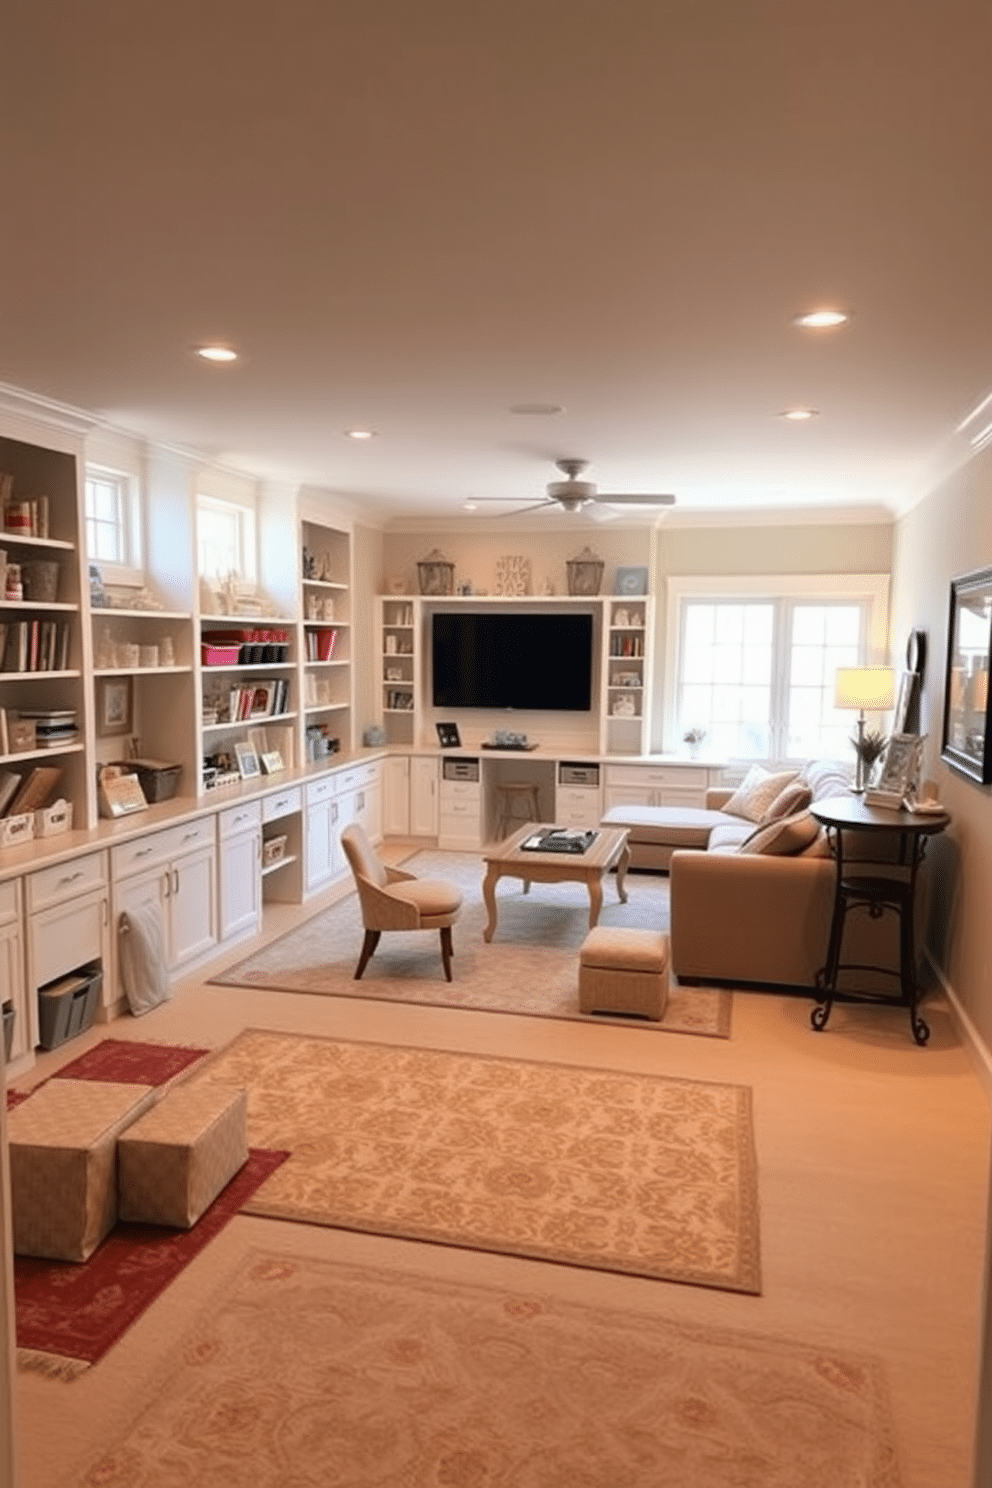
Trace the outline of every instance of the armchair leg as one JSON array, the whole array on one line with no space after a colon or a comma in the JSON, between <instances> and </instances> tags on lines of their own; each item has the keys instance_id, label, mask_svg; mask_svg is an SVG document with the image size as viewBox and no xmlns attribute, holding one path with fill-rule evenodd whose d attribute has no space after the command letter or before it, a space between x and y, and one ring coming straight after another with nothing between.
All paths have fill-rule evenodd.
<instances>
[{"instance_id":1,"label":"armchair leg","mask_svg":"<svg viewBox=\"0 0 992 1488\"><path fill-rule=\"evenodd\" d=\"M452 981L451 960L453 953L451 926L440 927L440 937L443 966L446 980Z\"/></svg>"},{"instance_id":2,"label":"armchair leg","mask_svg":"<svg viewBox=\"0 0 992 1488\"><path fill-rule=\"evenodd\" d=\"M381 935L380 931L366 929L357 969L354 975L355 980L360 979L370 959L378 944Z\"/></svg>"}]
</instances>

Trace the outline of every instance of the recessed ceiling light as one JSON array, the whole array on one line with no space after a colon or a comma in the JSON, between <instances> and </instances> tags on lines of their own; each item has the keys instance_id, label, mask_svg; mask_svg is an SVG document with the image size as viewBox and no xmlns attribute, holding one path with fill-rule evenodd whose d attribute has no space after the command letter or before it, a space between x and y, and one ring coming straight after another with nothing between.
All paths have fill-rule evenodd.
<instances>
[{"instance_id":1,"label":"recessed ceiling light","mask_svg":"<svg viewBox=\"0 0 992 1488\"><path fill-rule=\"evenodd\" d=\"M818 410L807 408L796 408L782 411L778 416L788 421L799 422L807 421L818 416Z\"/></svg>"},{"instance_id":2,"label":"recessed ceiling light","mask_svg":"<svg viewBox=\"0 0 992 1488\"><path fill-rule=\"evenodd\" d=\"M848 322L850 318L849 314L838 309L825 307L808 312L796 315L793 323L804 328L831 328L839 326Z\"/></svg>"},{"instance_id":3,"label":"recessed ceiling light","mask_svg":"<svg viewBox=\"0 0 992 1488\"><path fill-rule=\"evenodd\" d=\"M526 416L553 416L564 412L564 406L549 402L523 402L511 406L509 410L512 414Z\"/></svg>"},{"instance_id":4,"label":"recessed ceiling light","mask_svg":"<svg viewBox=\"0 0 992 1488\"><path fill-rule=\"evenodd\" d=\"M344 430L347 437L351 439L360 441L373 439L376 435L377 431L369 429L357 428Z\"/></svg>"},{"instance_id":5,"label":"recessed ceiling light","mask_svg":"<svg viewBox=\"0 0 992 1488\"><path fill-rule=\"evenodd\" d=\"M466 499L462 504L462 510L471 511L477 510L477 502L471 499Z\"/></svg>"},{"instance_id":6,"label":"recessed ceiling light","mask_svg":"<svg viewBox=\"0 0 992 1488\"><path fill-rule=\"evenodd\" d=\"M203 359L215 363L229 363L237 360L237 353L229 347L218 345L205 345L195 348L196 354Z\"/></svg>"}]
</instances>

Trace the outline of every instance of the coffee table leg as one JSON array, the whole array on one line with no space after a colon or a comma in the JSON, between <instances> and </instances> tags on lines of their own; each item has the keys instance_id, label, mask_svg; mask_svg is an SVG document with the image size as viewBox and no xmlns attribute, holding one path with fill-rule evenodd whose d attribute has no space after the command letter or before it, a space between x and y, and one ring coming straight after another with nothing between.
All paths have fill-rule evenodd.
<instances>
[{"instance_id":1,"label":"coffee table leg","mask_svg":"<svg viewBox=\"0 0 992 1488\"><path fill-rule=\"evenodd\" d=\"M590 904L589 917L589 929L595 928L598 922L603 900L602 881L601 875L596 874L589 878L588 884Z\"/></svg>"},{"instance_id":2,"label":"coffee table leg","mask_svg":"<svg viewBox=\"0 0 992 1488\"><path fill-rule=\"evenodd\" d=\"M482 890L484 902L487 910L488 918L484 931L484 942L490 943L497 924L497 907L495 893L495 886L500 876L498 865L490 864L483 882Z\"/></svg>"},{"instance_id":3,"label":"coffee table leg","mask_svg":"<svg viewBox=\"0 0 992 1488\"><path fill-rule=\"evenodd\" d=\"M620 902L627 903L628 899L625 886L626 874L630 864L631 856L628 844L625 840L617 865L616 878L616 886Z\"/></svg>"}]
</instances>

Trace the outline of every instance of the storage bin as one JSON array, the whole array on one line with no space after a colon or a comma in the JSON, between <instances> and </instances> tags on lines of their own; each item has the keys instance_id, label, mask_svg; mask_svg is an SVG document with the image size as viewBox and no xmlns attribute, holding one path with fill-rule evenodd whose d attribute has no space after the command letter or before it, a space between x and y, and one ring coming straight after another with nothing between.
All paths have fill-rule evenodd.
<instances>
[{"instance_id":1,"label":"storage bin","mask_svg":"<svg viewBox=\"0 0 992 1488\"><path fill-rule=\"evenodd\" d=\"M201 646L201 664L205 666L221 666L238 665L241 647L237 645L222 645L203 642Z\"/></svg>"},{"instance_id":2,"label":"storage bin","mask_svg":"<svg viewBox=\"0 0 992 1488\"><path fill-rule=\"evenodd\" d=\"M118 763L129 772L137 775L144 796L149 805L170 799L174 796L182 769L181 765L150 759L134 759Z\"/></svg>"},{"instance_id":3,"label":"storage bin","mask_svg":"<svg viewBox=\"0 0 992 1488\"><path fill-rule=\"evenodd\" d=\"M36 838L52 837L67 832L71 829L73 817L73 803L60 800L50 806L36 810L34 816L34 834Z\"/></svg>"},{"instance_id":4,"label":"storage bin","mask_svg":"<svg viewBox=\"0 0 992 1488\"><path fill-rule=\"evenodd\" d=\"M89 964L38 989L40 1045L45 1050L52 1049L83 1032L92 1024L102 989L102 970L98 964Z\"/></svg>"},{"instance_id":5,"label":"storage bin","mask_svg":"<svg viewBox=\"0 0 992 1488\"><path fill-rule=\"evenodd\" d=\"M287 835L280 835L266 839L263 843L263 867L269 867L282 860L284 856L287 842Z\"/></svg>"},{"instance_id":6,"label":"storage bin","mask_svg":"<svg viewBox=\"0 0 992 1488\"><path fill-rule=\"evenodd\" d=\"M5 1060L9 1061L12 1049L15 1018L15 1012L12 1001L8 1000L3 1002L2 1007L3 1039Z\"/></svg>"},{"instance_id":7,"label":"storage bin","mask_svg":"<svg viewBox=\"0 0 992 1488\"><path fill-rule=\"evenodd\" d=\"M50 603L56 602L58 597L59 573L59 566L57 562L41 560L31 560L21 562L21 576L26 600Z\"/></svg>"},{"instance_id":8,"label":"storage bin","mask_svg":"<svg viewBox=\"0 0 992 1488\"><path fill-rule=\"evenodd\" d=\"M14 846L33 839L35 834L35 820L33 812L25 812L0 819L0 847Z\"/></svg>"}]
</instances>

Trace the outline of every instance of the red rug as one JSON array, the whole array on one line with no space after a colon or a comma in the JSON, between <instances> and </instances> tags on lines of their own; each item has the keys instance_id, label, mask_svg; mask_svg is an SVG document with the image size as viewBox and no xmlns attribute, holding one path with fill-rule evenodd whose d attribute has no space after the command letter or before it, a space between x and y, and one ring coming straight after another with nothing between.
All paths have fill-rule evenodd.
<instances>
[{"instance_id":1,"label":"red rug","mask_svg":"<svg viewBox=\"0 0 992 1488\"><path fill-rule=\"evenodd\" d=\"M156 1226L120 1223L85 1264L15 1256L16 1331L21 1365L67 1379L102 1358L146 1309L244 1205L266 1178L288 1158L289 1152L251 1149L248 1161L189 1232Z\"/></svg>"},{"instance_id":2,"label":"red rug","mask_svg":"<svg viewBox=\"0 0 992 1488\"><path fill-rule=\"evenodd\" d=\"M163 1084L209 1053L207 1049L107 1038L61 1068L51 1078L85 1079L118 1083ZM27 1099L30 1092L7 1090L6 1105L9 1111Z\"/></svg>"}]
</instances>

